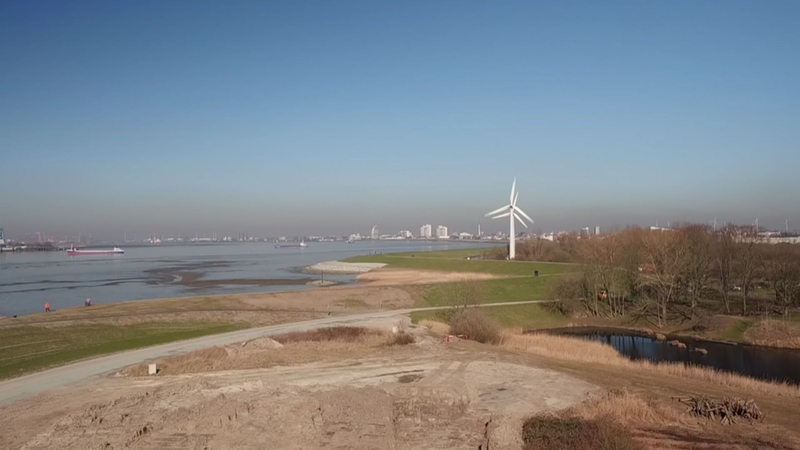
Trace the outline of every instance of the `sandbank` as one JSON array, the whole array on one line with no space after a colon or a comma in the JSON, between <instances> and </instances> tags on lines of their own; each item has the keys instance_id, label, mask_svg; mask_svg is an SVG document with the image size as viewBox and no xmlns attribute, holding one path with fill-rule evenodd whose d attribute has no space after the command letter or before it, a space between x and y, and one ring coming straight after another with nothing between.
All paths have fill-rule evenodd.
<instances>
[{"instance_id":1,"label":"sandbank","mask_svg":"<svg viewBox=\"0 0 800 450\"><path fill-rule=\"evenodd\" d=\"M384 267L387 264L381 263L354 263L338 261L325 261L306 267L305 270L309 272L313 272L317 273L321 272L345 274L355 274L364 273Z\"/></svg>"}]
</instances>

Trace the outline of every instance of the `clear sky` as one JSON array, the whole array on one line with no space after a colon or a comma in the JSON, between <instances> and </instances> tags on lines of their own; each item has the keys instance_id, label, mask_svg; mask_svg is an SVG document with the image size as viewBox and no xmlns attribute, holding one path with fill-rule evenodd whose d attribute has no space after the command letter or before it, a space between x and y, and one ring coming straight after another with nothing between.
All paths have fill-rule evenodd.
<instances>
[{"instance_id":1,"label":"clear sky","mask_svg":"<svg viewBox=\"0 0 800 450\"><path fill-rule=\"evenodd\" d=\"M424 223L448 225L452 231L505 230L508 222L482 216L507 202L512 178L518 179L519 206L535 219L534 231L682 222L754 222L777 229L800 227L800 1L418 1L6 1L0 2L0 225L10 235L33 231L53 233L249 233L261 235L366 233L376 223L382 231L417 230Z\"/></svg>"}]
</instances>

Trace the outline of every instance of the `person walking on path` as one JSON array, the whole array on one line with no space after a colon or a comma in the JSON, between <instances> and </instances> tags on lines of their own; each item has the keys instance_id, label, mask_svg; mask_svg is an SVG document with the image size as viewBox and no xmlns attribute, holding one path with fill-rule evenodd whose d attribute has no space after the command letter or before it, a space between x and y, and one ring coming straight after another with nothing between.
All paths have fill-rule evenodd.
<instances>
[{"instance_id":1,"label":"person walking on path","mask_svg":"<svg viewBox=\"0 0 800 450\"><path fill-rule=\"evenodd\" d=\"M51 306L49 302L46 302L45 305L45 312L50 312L51 310Z\"/></svg>"}]
</instances>

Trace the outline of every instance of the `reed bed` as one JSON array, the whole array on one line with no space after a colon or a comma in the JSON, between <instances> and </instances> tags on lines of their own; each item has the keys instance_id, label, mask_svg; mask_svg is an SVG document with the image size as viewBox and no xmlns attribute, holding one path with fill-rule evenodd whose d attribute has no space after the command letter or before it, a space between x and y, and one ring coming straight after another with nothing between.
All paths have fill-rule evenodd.
<instances>
[{"instance_id":1,"label":"reed bed","mask_svg":"<svg viewBox=\"0 0 800 450\"><path fill-rule=\"evenodd\" d=\"M800 323L783 320L767 319L758 322L745 332L745 340L749 343L759 345L800 349Z\"/></svg>"}]
</instances>

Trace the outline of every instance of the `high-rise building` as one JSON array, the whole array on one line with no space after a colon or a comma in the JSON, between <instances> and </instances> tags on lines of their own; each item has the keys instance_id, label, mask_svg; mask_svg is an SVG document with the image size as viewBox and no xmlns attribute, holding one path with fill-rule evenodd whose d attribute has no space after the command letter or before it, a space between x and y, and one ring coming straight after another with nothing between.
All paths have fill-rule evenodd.
<instances>
[{"instance_id":1,"label":"high-rise building","mask_svg":"<svg viewBox=\"0 0 800 450\"><path fill-rule=\"evenodd\" d=\"M6 245L5 244L4 235L4 231L3 228L0 228L0 246Z\"/></svg>"},{"instance_id":2,"label":"high-rise building","mask_svg":"<svg viewBox=\"0 0 800 450\"><path fill-rule=\"evenodd\" d=\"M431 224L426 224L420 227L420 238L426 239L430 239L432 236L432 228Z\"/></svg>"},{"instance_id":3,"label":"high-rise building","mask_svg":"<svg viewBox=\"0 0 800 450\"><path fill-rule=\"evenodd\" d=\"M438 239L445 239L449 238L448 229L447 227L443 225L439 225L436 229L436 235Z\"/></svg>"}]
</instances>

